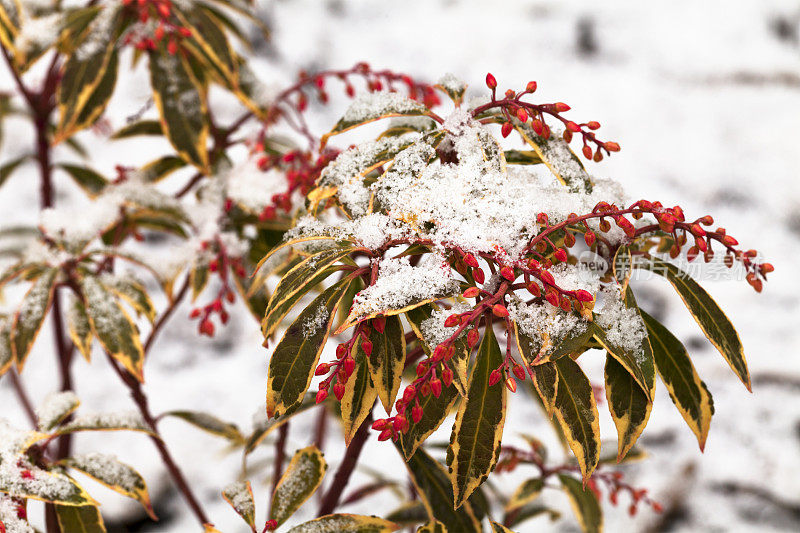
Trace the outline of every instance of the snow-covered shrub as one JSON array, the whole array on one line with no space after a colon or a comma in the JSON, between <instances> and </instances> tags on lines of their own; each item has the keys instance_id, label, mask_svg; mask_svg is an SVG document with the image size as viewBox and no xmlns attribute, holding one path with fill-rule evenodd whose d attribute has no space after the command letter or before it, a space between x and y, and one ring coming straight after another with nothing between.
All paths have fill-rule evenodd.
<instances>
[{"instance_id":1,"label":"snow-covered shrub","mask_svg":"<svg viewBox=\"0 0 800 533\"><path fill-rule=\"evenodd\" d=\"M712 399L679 339L639 307L629 282L638 270L653 271L672 284L701 328L749 390L750 380L739 337L712 298L671 260L723 257L726 267L741 269L757 291L772 267L713 224L711 217L687 218L681 208L644 200L630 202L615 182L591 176L569 146L576 142L585 160L598 162L621 148L597 137L598 122L573 123L566 103L532 104L536 83L498 97L495 77L486 76L487 96L465 102L466 84L447 74L435 86L361 63L350 69L301 74L294 84L280 91L260 82L230 41L247 38L236 16L265 31L248 2L225 0L192 3L151 0L89 2L84 6L0 0L0 42L16 93L0 95L0 119L13 114L28 117L36 134L32 152L0 164L0 184L32 162L38 169L41 213L36 228L1 228L2 254L12 260L0 273L0 286L21 285L25 293L0 318L0 374L8 376L33 427L19 430L0 418L0 531L29 531L27 501L44 500L47 532L106 531L98 504L71 475L79 471L134 499L155 519L144 478L105 449L75 454L70 436L77 431L129 430L149 435L177 489L205 532L216 531L157 427L164 417L177 418L221 438L243 455L243 471L219 482L221 495L254 531L280 529L322 485L327 468L321 436L283 465L290 419L315 411L323 424L332 411L341 416L347 451L321 498L317 518L295 526L291 531L391 531L403 525L430 531L507 531L539 513L557 514L536 501L543 488L563 487L587 532L602 528L600 488L608 489L612 504L620 491L630 492L633 504L659 505L601 460L596 391L576 360L606 353L605 394L618 433L617 460L639 455L634 446L649 419L657 373L703 448L713 411ZM248 433L209 413L189 409L153 414L142 386L153 341L183 302L190 299L199 334L211 336L231 319L230 308L240 299L262 326L268 360L266 408ZM164 137L172 152L137 168L120 165L112 178L95 171L80 131L108 127L102 118L128 62L147 61L155 110L145 107L110 138ZM342 498L371 429L401 456L416 494L397 510L375 509L377 517L338 513L339 508L399 483L387 478ZM509 396L521 387L540 404L577 461L549 461L542 443L528 436L526 448L501 443ZM135 413L77 414L79 391L72 391L74 353L111 367L135 403ZM51 321L61 388L35 409L19 379L47 316ZM274 442L270 512L261 523L248 477L269 474L246 464L249 454L269 440ZM334 89L355 100L332 130L321 137L308 126L309 99L325 104ZM482 490L489 473L531 467L531 477L508 496ZM339 135L376 120L386 127L380 135L348 147L331 146ZM454 414L445 465L434 459L425 440ZM239 117L221 117L208 100L211 88L235 95L242 107ZM78 184L88 198L81 206L56 205L55 184L64 179ZM166 262L151 255L158 233L179 239ZM60 158L59 143L85 160ZM322 361L329 339L337 347Z\"/></svg>"}]
</instances>

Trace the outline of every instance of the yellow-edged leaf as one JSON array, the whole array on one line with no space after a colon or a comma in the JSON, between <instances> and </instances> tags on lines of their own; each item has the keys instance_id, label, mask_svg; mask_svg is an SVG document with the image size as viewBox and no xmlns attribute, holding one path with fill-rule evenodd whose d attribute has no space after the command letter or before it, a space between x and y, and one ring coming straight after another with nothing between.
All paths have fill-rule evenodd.
<instances>
[{"instance_id":1,"label":"yellow-edged leaf","mask_svg":"<svg viewBox=\"0 0 800 533\"><path fill-rule=\"evenodd\" d=\"M99 281L96 277L87 275L81 278L80 285L85 300L87 315L94 335L106 351L140 381L143 381L143 374L144 352L137 328L123 308L119 305L114 294Z\"/></svg>"},{"instance_id":2,"label":"yellow-edged leaf","mask_svg":"<svg viewBox=\"0 0 800 533\"><path fill-rule=\"evenodd\" d=\"M373 348L371 356L367 358L372 382L387 413L390 414L401 383L405 359L405 337L399 316L386 317L383 333L379 332L374 326L371 330L370 337Z\"/></svg>"},{"instance_id":3,"label":"yellow-edged leaf","mask_svg":"<svg viewBox=\"0 0 800 533\"><path fill-rule=\"evenodd\" d=\"M211 434L219 436L228 440L234 444L244 444L244 437L239 429L235 424L224 421L215 416L205 412L184 410L177 410L163 413L160 418L171 416L178 418L198 428Z\"/></svg>"},{"instance_id":4,"label":"yellow-edged leaf","mask_svg":"<svg viewBox=\"0 0 800 533\"><path fill-rule=\"evenodd\" d=\"M28 470L28 474L24 477L17 471L7 476L0 476L0 492L22 498L26 498L68 506L98 505L81 486L70 477L57 471L49 471L36 467L31 466Z\"/></svg>"},{"instance_id":5,"label":"yellow-edged leaf","mask_svg":"<svg viewBox=\"0 0 800 533\"><path fill-rule=\"evenodd\" d=\"M256 532L255 519L255 504L251 486L249 481L239 481L230 484L223 489L222 496L250 527L252 531Z\"/></svg>"},{"instance_id":6,"label":"yellow-edged leaf","mask_svg":"<svg viewBox=\"0 0 800 533\"><path fill-rule=\"evenodd\" d=\"M311 497L321 484L327 468L327 464L322 453L317 447L312 445L296 452L276 487L272 497L269 517L281 525L301 507L306 500Z\"/></svg>"},{"instance_id":7,"label":"yellow-edged leaf","mask_svg":"<svg viewBox=\"0 0 800 533\"><path fill-rule=\"evenodd\" d=\"M35 281L23 299L21 304L14 317L10 332L11 347L18 369L22 369L43 323L45 317L52 303L55 291L58 269L46 269Z\"/></svg>"},{"instance_id":8,"label":"yellow-edged leaf","mask_svg":"<svg viewBox=\"0 0 800 533\"><path fill-rule=\"evenodd\" d=\"M94 505L71 506L63 505L56 505L56 512L59 527L62 532L89 533L105 533L106 529L98 507Z\"/></svg>"},{"instance_id":9,"label":"yellow-edged leaf","mask_svg":"<svg viewBox=\"0 0 800 533\"><path fill-rule=\"evenodd\" d=\"M302 402L304 396L310 384L321 353L328 338L338 304L351 280L344 279L326 290L301 312L285 332L283 337L274 350L269 363L267 389L267 416L280 416Z\"/></svg>"},{"instance_id":10,"label":"yellow-edged leaf","mask_svg":"<svg viewBox=\"0 0 800 533\"><path fill-rule=\"evenodd\" d=\"M536 391L541 399L547 413L552 416L555 410L559 379L557 370L554 362L549 362L532 367L531 373L532 383Z\"/></svg>"},{"instance_id":11,"label":"yellow-edged leaf","mask_svg":"<svg viewBox=\"0 0 800 533\"><path fill-rule=\"evenodd\" d=\"M531 478L519 485L506 505L505 512L508 513L521 507L537 499L544 486L544 482L542 478Z\"/></svg>"},{"instance_id":12,"label":"yellow-edged leaf","mask_svg":"<svg viewBox=\"0 0 800 533\"><path fill-rule=\"evenodd\" d=\"M352 355L355 360L355 369L353 373L348 379L345 385L345 390L341 400L341 413L344 430L345 442L347 446L363 422L372 411L378 392L372 381L369 366L366 355L358 342L353 345Z\"/></svg>"},{"instance_id":13,"label":"yellow-edged leaf","mask_svg":"<svg viewBox=\"0 0 800 533\"><path fill-rule=\"evenodd\" d=\"M665 327L647 313L642 312L642 316L647 327L649 337L653 350L657 370L668 390L670 397L687 424L695 434L701 450L704 448L714 410L713 399L705 384L698 375L683 344Z\"/></svg>"},{"instance_id":14,"label":"yellow-edged leaf","mask_svg":"<svg viewBox=\"0 0 800 533\"><path fill-rule=\"evenodd\" d=\"M417 529L416 533L448 533L446 526L437 520L432 520L421 526Z\"/></svg>"},{"instance_id":15,"label":"yellow-edged leaf","mask_svg":"<svg viewBox=\"0 0 800 533\"><path fill-rule=\"evenodd\" d=\"M600 441L599 421L597 407L591 384L577 363L568 357L564 357L554 362L558 376L558 384L554 412L570 448L575 456L581 469L584 479L588 479L599 461Z\"/></svg>"},{"instance_id":16,"label":"yellow-edged leaf","mask_svg":"<svg viewBox=\"0 0 800 533\"><path fill-rule=\"evenodd\" d=\"M316 405L315 396L313 393L307 393L299 405L289 410L281 416L273 418L262 417L254 425L253 431L247 438L244 444L244 454L248 455L273 431L284 424L295 415L299 414Z\"/></svg>"},{"instance_id":17,"label":"yellow-edged leaf","mask_svg":"<svg viewBox=\"0 0 800 533\"><path fill-rule=\"evenodd\" d=\"M377 517L348 514L330 514L304 523L296 526L289 530L288 533L387 533L399 529L397 525L386 520Z\"/></svg>"},{"instance_id":18,"label":"yellow-edged leaf","mask_svg":"<svg viewBox=\"0 0 800 533\"><path fill-rule=\"evenodd\" d=\"M584 533L602 533L603 529L603 520L602 509L594 492L588 488L584 488L583 484L578 480L566 474L559 474L558 476L564 490L567 494L574 512L579 521Z\"/></svg>"},{"instance_id":19,"label":"yellow-edged leaf","mask_svg":"<svg viewBox=\"0 0 800 533\"><path fill-rule=\"evenodd\" d=\"M628 452L634 445L644 429L648 421L652 407L652 403L647 397L629 373L614 357L609 354L606 359L605 372L605 389L609 410L616 427L618 435L618 461L622 460Z\"/></svg>"},{"instance_id":20,"label":"yellow-edged leaf","mask_svg":"<svg viewBox=\"0 0 800 533\"><path fill-rule=\"evenodd\" d=\"M114 491L138 501L153 520L157 520L151 504L145 480L135 469L128 465L119 461L115 456L99 453L92 453L73 456L64 460L62 463L91 477Z\"/></svg>"},{"instance_id":21,"label":"yellow-edged leaf","mask_svg":"<svg viewBox=\"0 0 800 533\"><path fill-rule=\"evenodd\" d=\"M467 396L461 401L451 435L450 444L447 451L447 463L454 494L454 504L457 509L486 478L493 469L498 459L506 411L507 397L507 390L502 381L489 386L490 374L503 364L503 357L491 327L487 327L477 354L470 378Z\"/></svg>"},{"instance_id":22,"label":"yellow-edged leaf","mask_svg":"<svg viewBox=\"0 0 800 533\"><path fill-rule=\"evenodd\" d=\"M42 431L50 431L66 419L71 414L75 411L80 404L78 397L71 391L62 391L49 394L39 406L36 410L38 428Z\"/></svg>"}]
</instances>

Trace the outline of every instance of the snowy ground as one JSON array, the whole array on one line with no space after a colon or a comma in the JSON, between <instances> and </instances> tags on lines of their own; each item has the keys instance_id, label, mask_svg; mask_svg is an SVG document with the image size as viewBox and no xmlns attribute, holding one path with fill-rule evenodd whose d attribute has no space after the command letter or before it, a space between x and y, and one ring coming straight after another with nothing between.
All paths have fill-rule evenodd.
<instances>
[{"instance_id":1,"label":"snowy ground","mask_svg":"<svg viewBox=\"0 0 800 533\"><path fill-rule=\"evenodd\" d=\"M715 399L716 413L704 455L698 451L694 438L660 386L653 414L642 440L650 455L649 460L625 468L627 476L675 511L663 517L646 511L631 519L622 500L619 510L606 506L607 531L795 531L800 529L800 370L795 347L800 345L800 293L793 270L800 259L800 182L797 170L797 124L800 117L800 2L785 0L602 2L557 1L499 2L424 0L397 2L289 0L261 3L264 17L274 29L273 41L258 51L267 59L255 62L257 72L280 85L289 81L300 68L348 67L360 60L434 81L449 70L480 90L486 71L494 72L502 89L522 87L530 79L538 80L541 100L569 102L577 119L601 121L605 137L620 142L624 151L589 170L619 180L633 199L643 198L681 205L689 216L709 213L744 245L761 251L777 268L760 296L742 282L710 281L706 286L731 317L742 337L753 377L753 395L747 393L662 280L639 283L641 305L663 319L684 340ZM208 410L248 428L252 415L263 408L267 356L255 323L243 314L212 341L201 338L181 312L158 342L147 365L147 389L155 412L176 408ZM221 532L241 531L239 521L218 495L222 486L235 478L239 457L225 453L222 444L175 421L163 424L164 434ZM98 436L95 444L82 434L77 440L79 450L110 449L143 472L157 501L168 488L151 444L142 436L116 433ZM76 362L77 390L87 410L131 409L131 403L100 356L91 364ZM36 221L35 171L32 166L0 188L0 225ZM36 401L56 387L50 338L42 335L23 378ZM555 444L537 408L519 400L512 404L505 437L513 443L519 431L532 432ZM121 110L109 119L117 127L148 99L140 73L121 85L113 104ZM156 143L137 154L118 143L102 151L98 169L110 171L115 163L136 164L162 148ZM372 440L365 449L365 466L402 473L392 447ZM165 521L155 531L195 531L195 524L175 497L161 513ZM139 512L136 506L92 483L111 523ZM566 519L551 525L545 517L529 522L524 530L576 531L562 494L544 494L547 502L568 512ZM0 382L1 415L24 424L6 379ZM379 513L395 505L388 493L352 507L353 512ZM2 161L23 149L28 139L21 128L18 135L6 133ZM345 102L335 99L315 125L321 132L332 125ZM288 449L303 447L309 442L308 424L293 425ZM586 354L584 368L600 383L603 357ZM259 512L265 509L267 479L253 477ZM334 468L343 448L333 434L326 455ZM613 424L606 414L601 428L605 437L614 438ZM59 201L69 201L75 194L68 185L59 187ZM103 139L90 132L84 137L102 148ZM1 72L0 89L10 88L8 75ZM253 456L254 465L268 455L263 448ZM510 487L515 479L495 478Z\"/></svg>"}]
</instances>

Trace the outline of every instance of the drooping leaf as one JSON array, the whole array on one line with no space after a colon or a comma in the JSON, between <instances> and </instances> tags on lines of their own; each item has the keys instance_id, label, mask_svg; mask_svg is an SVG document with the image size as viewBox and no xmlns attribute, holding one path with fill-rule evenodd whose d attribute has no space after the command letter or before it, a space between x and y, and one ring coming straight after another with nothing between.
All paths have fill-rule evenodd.
<instances>
[{"instance_id":1,"label":"drooping leaf","mask_svg":"<svg viewBox=\"0 0 800 533\"><path fill-rule=\"evenodd\" d=\"M13 363L14 359L12 352L10 337L10 329L11 325L9 320L3 320L0 323L0 377L10 368Z\"/></svg>"},{"instance_id":2,"label":"drooping leaf","mask_svg":"<svg viewBox=\"0 0 800 533\"><path fill-rule=\"evenodd\" d=\"M426 508L430 520L437 520L444 524L448 531L468 533L479 533L483 531L470 501L465 501L457 511L453 504L454 498L452 486L447 473L442 465L431 457L423 448L418 448L414 454L405 462L413 483L419 496Z\"/></svg>"},{"instance_id":3,"label":"drooping leaf","mask_svg":"<svg viewBox=\"0 0 800 533\"><path fill-rule=\"evenodd\" d=\"M336 308L350 281L346 278L327 289L307 307L298 316L285 332L283 337L276 347L270 359L268 372L267 395L267 416L280 416L301 402L310 384L321 353L329 335Z\"/></svg>"},{"instance_id":4,"label":"drooping leaf","mask_svg":"<svg viewBox=\"0 0 800 533\"><path fill-rule=\"evenodd\" d=\"M43 323L45 317L52 303L55 290L55 284L59 270L51 268L45 270L36 280L23 299L21 304L14 317L10 332L12 352L18 368L22 369Z\"/></svg>"},{"instance_id":5,"label":"drooping leaf","mask_svg":"<svg viewBox=\"0 0 800 533\"><path fill-rule=\"evenodd\" d=\"M396 509L385 516L386 519L401 526L410 526L424 522L428 520L428 514L424 504L418 500L414 500L402 504Z\"/></svg>"},{"instance_id":6,"label":"drooping leaf","mask_svg":"<svg viewBox=\"0 0 800 533\"><path fill-rule=\"evenodd\" d=\"M155 183L160 181L176 171L187 166L187 163L181 158L174 156L163 156L148 163L140 168L140 172L144 181Z\"/></svg>"},{"instance_id":7,"label":"drooping leaf","mask_svg":"<svg viewBox=\"0 0 800 533\"><path fill-rule=\"evenodd\" d=\"M552 416L555 408L559 382L557 369L554 362L550 362L534 366L531 373L533 386L541 399L544 406L548 414Z\"/></svg>"},{"instance_id":8,"label":"drooping leaf","mask_svg":"<svg viewBox=\"0 0 800 533\"><path fill-rule=\"evenodd\" d=\"M108 66L99 84L94 90L90 96L86 104L79 114L77 121L73 126L75 131L89 126L93 124L101 117L107 106L113 94L117 79L119 58L117 50L113 52ZM71 143L72 139L69 139L65 142L75 149L75 145Z\"/></svg>"},{"instance_id":9,"label":"drooping leaf","mask_svg":"<svg viewBox=\"0 0 800 533\"><path fill-rule=\"evenodd\" d=\"M322 146L326 144L329 137L342 133L358 126L384 118L404 116L423 116L429 113L428 109L423 105L396 93L377 92L379 93L368 93L357 99L344 114L331 131L322 137Z\"/></svg>"},{"instance_id":10,"label":"drooping leaf","mask_svg":"<svg viewBox=\"0 0 800 533\"><path fill-rule=\"evenodd\" d=\"M554 412L570 447L577 460L585 479L589 478L599 460L600 441L598 412L591 384L577 363L567 356L555 361L556 370L558 375L558 384Z\"/></svg>"},{"instance_id":11,"label":"drooping leaf","mask_svg":"<svg viewBox=\"0 0 800 533\"><path fill-rule=\"evenodd\" d=\"M2 186L5 182L11 175L14 171L26 162L31 159L31 156L27 155L12 160L0 165L0 186Z\"/></svg>"},{"instance_id":12,"label":"drooping leaf","mask_svg":"<svg viewBox=\"0 0 800 533\"><path fill-rule=\"evenodd\" d=\"M291 528L287 533L386 533L398 530L397 525L383 519L375 517L340 513L327 515L304 523Z\"/></svg>"},{"instance_id":13,"label":"drooping leaf","mask_svg":"<svg viewBox=\"0 0 800 533\"><path fill-rule=\"evenodd\" d=\"M603 529L603 520L602 509L593 491L588 488L584 488L582 483L573 477L565 474L559 474L558 476L563 488L567 494L574 512L580 523L582 528L585 533L601 533Z\"/></svg>"},{"instance_id":14,"label":"drooping leaf","mask_svg":"<svg viewBox=\"0 0 800 533\"><path fill-rule=\"evenodd\" d=\"M637 351L633 351L623 346L618 346L610 341L603 330L595 324L593 330L595 339L605 348L610 355L616 359L625 370L629 373L648 399L652 399L655 386L654 382L655 370L652 354L652 350L646 337L642 338L642 343Z\"/></svg>"},{"instance_id":15,"label":"drooping leaf","mask_svg":"<svg viewBox=\"0 0 800 533\"><path fill-rule=\"evenodd\" d=\"M508 528L503 525L493 521L490 521L490 525L492 530L492 533L515 533L510 529Z\"/></svg>"},{"instance_id":16,"label":"drooping leaf","mask_svg":"<svg viewBox=\"0 0 800 533\"><path fill-rule=\"evenodd\" d=\"M47 432L51 430L67 418L80 405L80 401L76 395L71 391L64 391L49 394L42 403L36 410L39 430Z\"/></svg>"},{"instance_id":17,"label":"drooping leaf","mask_svg":"<svg viewBox=\"0 0 800 533\"><path fill-rule=\"evenodd\" d=\"M348 445L363 422L372 412L378 392L372 381L367 357L359 343L354 343L352 356L355 360L355 369L352 375L347 380L341 402L341 413L343 425L345 442Z\"/></svg>"},{"instance_id":18,"label":"drooping leaf","mask_svg":"<svg viewBox=\"0 0 800 533\"><path fill-rule=\"evenodd\" d=\"M100 282L95 276L82 276L80 282L81 290L84 296L86 304L86 310L93 333L108 353L140 381L143 381L143 372L144 352L137 328L123 308L119 304L113 293Z\"/></svg>"},{"instance_id":19,"label":"drooping leaf","mask_svg":"<svg viewBox=\"0 0 800 533\"><path fill-rule=\"evenodd\" d=\"M531 518L539 516L543 514L547 514L552 522L560 519L561 515L558 511L549 508L537 503L529 503L505 515L503 522L510 527L516 527L523 522Z\"/></svg>"},{"instance_id":20,"label":"drooping leaf","mask_svg":"<svg viewBox=\"0 0 800 533\"><path fill-rule=\"evenodd\" d=\"M192 42L202 51L202 55L212 68L219 71L221 77L235 86L238 75L238 64L235 54L222 29L218 20L200 4L193 6L191 10L185 12L174 10L182 24L192 32Z\"/></svg>"},{"instance_id":21,"label":"drooping leaf","mask_svg":"<svg viewBox=\"0 0 800 533\"><path fill-rule=\"evenodd\" d=\"M206 118L206 105L199 82L195 78L182 54L171 55L162 51L150 52L150 66L151 82L154 92L154 100L159 111L162 127L168 139L181 157L205 173L209 173L209 161L206 143L209 131L209 124Z\"/></svg>"},{"instance_id":22,"label":"drooping leaf","mask_svg":"<svg viewBox=\"0 0 800 533\"><path fill-rule=\"evenodd\" d=\"M667 388L673 402L684 419L696 436L701 450L704 448L714 410L713 399L705 384L700 378L693 365L684 346L669 330L648 314L642 311L642 316L646 325L653 350L657 370Z\"/></svg>"},{"instance_id":23,"label":"drooping leaf","mask_svg":"<svg viewBox=\"0 0 800 533\"><path fill-rule=\"evenodd\" d=\"M105 286L130 305L138 314L142 314L152 323L155 321L157 312L153 303L143 283L131 277L112 276L102 277Z\"/></svg>"},{"instance_id":24,"label":"drooping leaf","mask_svg":"<svg viewBox=\"0 0 800 533\"><path fill-rule=\"evenodd\" d=\"M83 189L92 196L99 194L108 185L108 181L101 175L90 168L78 165L66 164L57 165L62 169Z\"/></svg>"},{"instance_id":25,"label":"drooping leaf","mask_svg":"<svg viewBox=\"0 0 800 533\"><path fill-rule=\"evenodd\" d=\"M406 459L411 458L419 447L432 433L438 429L450 413L459 395L454 385L450 387L443 387L442 392L438 398L432 394L419 398L420 406L423 410L423 415L419 422L411 424L409 430L400 436L399 443ZM408 420L412 420L412 411L414 404L406 406L405 416Z\"/></svg>"},{"instance_id":26,"label":"drooping leaf","mask_svg":"<svg viewBox=\"0 0 800 533\"><path fill-rule=\"evenodd\" d=\"M72 506L64 505L56 505L56 511L58 524L62 532L91 533L105 533L106 529L101 515L97 506L93 505Z\"/></svg>"},{"instance_id":27,"label":"drooping leaf","mask_svg":"<svg viewBox=\"0 0 800 533\"><path fill-rule=\"evenodd\" d=\"M542 478L531 478L519 485L506 505L505 512L508 513L525 505L537 499L544 486L544 482Z\"/></svg>"},{"instance_id":28,"label":"drooping leaf","mask_svg":"<svg viewBox=\"0 0 800 533\"><path fill-rule=\"evenodd\" d=\"M169 416L175 417L181 419L198 428L209 433L226 439L235 444L244 444L244 437L239 429L235 424L224 421L211 414L199 411L178 410L176 411L171 411L161 414L162 418Z\"/></svg>"},{"instance_id":29,"label":"drooping leaf","mask_svg":"<svg viewBox=\"0 0 800 533\"><path fill-rule=\"evenodd\" d=\"M301 507L306 500L311 497L321 484L327 468L327 464L321 452L317 447L312 445L296 452L276 487L272 497L269 517L281 525Z\"/></svg>"},{"instance_id":30,"label":"drooping leaf","mask_svg":"<svg viewBox=\"0 0 800 533\"><path fill-rule=\"evenodd\" d=\"M76 455L64 460L62 463L91 477L114 491L138 501L153 520L157 520L152 508L145 480L135 469L128 465L119 461L115 456L99 453L92 453L88 454Z\"/></svg>"},{"instance_id":31,"label":"drooping leaf","mask_svg":"<svg viewBox=\"0 0 800 533\"><path fill-rule=\"evenodd\" d=\"M706 336L720 352L749 391L751 391L751 385L750 376L740 338L734 327L719 306L703 288L686 273L675 266L651 256L648 262L636 263L636 266L643 266L665 277L672 284Z\"/></svg>"},{"instance_id":32,"label":"drooping leaf","mask_svg":"<svg viewBox=\"0 0 800 533\"><path fill-rule=\"evenodd\" d=\"M250 527L252 531L256 532L255 519L255 504L251 486L248 480L231 483L222 490L222 496Z\"/></svg>"},{"instance_id":33,"label":"drooping leaf","mask_svg":"<svg viewBox=\"0 0 800 533\"><path fill-rule=\"evenodd\" d=\"M153 430L141 416L138 412L127 412L125 413L95 413L85 414L78 416L67 424L57 428L53 433L57 435L62 435L78 431L110 431L125 430L136 431L146 433L152 436L156 436Z\"/></svg>"},{"instance_id":34,"label":"drooping leaf","mask_svg":"<svg viewBox=\"0 0 800 533\"><path fill-rule=\"evenodd\" d=\"M405 359L405 337L399 316L386 317L383 333L379 332L374 326L371 330L370 337L373 348L371 356L367 358L372 382L387 413L391 413L394 402L400 386Z\"/></svg>"},{"instance_id":35,"label":"drooping leaf","mask_svg":"<svg viewBox=\"0 0 800 533\"><path fill-rule=\"evenodd\" d=\"M609 354L606 360L605 371L605 389L609 410L618 432L618 460L622 459L634 445L644 429L648 421L652 407L652 403L647 397L630 374L614 357Z\"/></svg>"},{"instance_id":36,"label":"drooping leaf","mask_svg":"<svg viewBox=\"0 0 800 533\"><path fill-rule=\"evenodd\" d=\"M454 493L454 504L457 509L486 478L493 469L498 459L506 411L507 397L507 389L501 381L490 386L489 382L491 373L503 364L503 357L491 327L486 327L472 371L466 398L462 399L455 420L447 453L447 463Z\"/></svg>"},{"instance_id":37,"label":"drooping leaf","mask_svg":"<svg viewBox=\"0 0 800 533\"><path fill-rule=\"evenodd\" d=\"M357 249L350 245L336 246L308 256L283 275L275 289L268 305L266 313L262 322L262 331L265 336L271 335L284 318L301 297L326 278L341 269L336 264L343 258Z\"/></svg>"}]
</instances>

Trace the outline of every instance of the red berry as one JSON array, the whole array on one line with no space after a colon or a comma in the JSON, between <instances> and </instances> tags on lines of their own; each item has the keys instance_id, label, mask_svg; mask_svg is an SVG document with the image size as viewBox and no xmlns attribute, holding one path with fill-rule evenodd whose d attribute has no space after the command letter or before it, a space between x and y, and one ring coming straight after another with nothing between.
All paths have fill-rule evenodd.
<instances>
[{"instance_id":1,"label":"red berry","mask_svg":"<svg viewBox=\"0 0 800 533\"><path fill-rule=\"evenodd\" d=\"M535 81L529 81L526 87L526 92L532 93L536 91L537 87L537 82Z\"/></svg>"},{"instance_id":2,"label":"red berry","mask_svg":"<svg viewBox=\"0 0 800 533\"><path fill-rule=\"evenodd\" d=\"M606 142L605 141L604 146L609 152L619 152L621 148L619 144L615 142Z\"/></svg>"}]
</instances>

